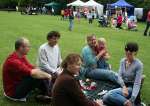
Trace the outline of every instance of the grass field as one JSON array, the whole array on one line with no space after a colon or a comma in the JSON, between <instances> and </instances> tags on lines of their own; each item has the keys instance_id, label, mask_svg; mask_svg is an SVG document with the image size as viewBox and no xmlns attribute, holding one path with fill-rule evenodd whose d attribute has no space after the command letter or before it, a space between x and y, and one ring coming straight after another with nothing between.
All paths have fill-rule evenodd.
<instances>
[{"instance_id":1,"label":"grass field","mask_svg":"<svg viewBox=\"0 0 150 106\"><path fill-rule=\"evenodd\" d=\"M29 99L27 103L18 103L12 102L3 97L2 77L1 72L2 65L5 59L8 55L8 54L14 50L14 43L17 38L22 36L27 37L30 41L32 46L28 56L29 61L34 64L36 63L37 51L40 45L46 42L46 35L49 31L54 30L58 30L61 34L61 38L59 42L61 49L63 58L69 53L75 52L77 53L81 53L81 51L82 47L86 44L85 39L85 37L89 34L94 34L98 37L104 37L107 39L108 43L108 49L111 55L111 59L109 61L112 65L113 70L117 71L119 66L119 62L120 60L124 55L124 44L129 41L136 41L140 46L140 50L137 56L143 62L144 66L144 73L146 76L142 90L142 99L145 103L149 104L150 102L150 69L150 54L149 56L150 50L150 37L146 37L142 36L145 27L145 23L139 23L138 26L138 30L139 31L135 32L124 30L120 30L109 28L104 28L98 27L98 24L96 19L92 25L89 25L87 21L83 19L82 19L80 23L78 23L76 19L74 25L74 29L72 32L68 31L68 21L61 21L59 16L37 15L33 16L25 15L20 15L20 13L10 12L12 13L4 12L0 12L0 68L0 106L26 106L24 105L31 106L45 106L43 105L37 104L34 99Z\"/></svg>"}]
</instances>

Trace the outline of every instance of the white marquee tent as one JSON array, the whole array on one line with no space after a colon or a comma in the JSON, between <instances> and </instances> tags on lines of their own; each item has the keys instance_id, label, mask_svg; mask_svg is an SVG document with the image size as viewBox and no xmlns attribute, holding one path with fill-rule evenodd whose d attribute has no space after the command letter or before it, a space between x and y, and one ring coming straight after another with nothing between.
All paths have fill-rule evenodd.
<instances>
[{"instance_id":1,"label":"white marquee tent","mask_svg":"<svg viewBox=\"0 0 150 106\"><path fill-rule=\"evenodd\" d=\"M85 3L80 0L77 0L71 3L67 4L67 6L84 6Z\"/></svg>"},{"instance_id":2,"label":"white marquee tent","mask_svg":"<svg viewBox=\"0 0 150 106\"><path fill-rule=\"evenodd\" d=\"M98 12L98 16L102 16L103 14L103 10L104 6L103 5L98 3L93 0L90 0L84 4L84 6L89 7L96 8L97 12Z\"/></svg>"},{"instance_id":3,"label":"white marquee tent","mask_svg":"<svg viewBox=\"0 0 150 106\"><path fill-rule=\"evenodd\" d=\"M67 4L67 6L76 6L83 7L96 8L98 15L98 16L102 16L103 14L103 7L104 9L103 5L98 3L93 0L89 0L89 1L85 3L80 0L77 0L71 3Z\"/></svg>"},{"instance_id":4,"label":"white marquee tent","mask_svg":"<svg viewBox=\"0 0 150 106\"><path fill-rule=\"evenodd\" d=\"M93 0L90 0L83 5L85 6L89 6L93 7L100 6L104 6L98 3Z\"/></svg>"}]
</instances>

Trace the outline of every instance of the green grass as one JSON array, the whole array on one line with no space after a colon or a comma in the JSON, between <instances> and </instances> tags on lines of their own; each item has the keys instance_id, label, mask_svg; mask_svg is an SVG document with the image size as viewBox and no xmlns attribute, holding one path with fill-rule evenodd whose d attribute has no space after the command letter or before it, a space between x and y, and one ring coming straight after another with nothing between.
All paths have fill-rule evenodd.
<instances>
[{"instance_id":1,"label":"green grass","mask_svg":"<svg viewBox=\"0 0 150 106\"><path fill-rule=\"evenodd\" d=\"M46 42L46 35L49 31L54 30L58 30L61 34L61 38L59 42L61 49L63 58L69 53L75 52L77 53L81 53L81 51L82 47L86 44L85 39L85 37L89 34L94 34L98 37L104 37L107 39L108 43L108 48L111 55L111 58L109 62L112 64L113 70L118 70L119 64L120 59L124 56L124 44L129 41L136 41L140 46L140 50L138 54L138 58L144 63L144 73L146 76L142 90L142 99L146 104L150 103L150 89L149 91L150 83L149 84L150 76L150 70L149 72L150 64L150 54L149 56L150 50L150 37L142 37L145 26L145 23L139 23L138 26L138 31L136 32L129 31L123 30L118 30L110 28L104 28L98 27L98 24L96 20L92 25L89 25L87 21L83 19L82 18L81 23L78 23L76 19L74 25L74 29L72 32L68 31L68 21L61 21L59 16L37 15L33 16L25 15L20 15L20 13L16 13L0 12L0 65L2 68L2 65L5 59L8 55L8 54L14 50L14 43L17 38L22 36L26 37L30 40L32 47L28 55L28 59L29 59L31 63L35 64L36 62L37 55L37 51L40 45ZM30 99L29 102L25 103L17 103L9 101L5 98L3 96L2 78L1 71L0 72L0 106L22 106L26 105L31 106L37 105L38 106L42 106L44 105L37 104L34 99Z\"/></svg>"}]
</instances>

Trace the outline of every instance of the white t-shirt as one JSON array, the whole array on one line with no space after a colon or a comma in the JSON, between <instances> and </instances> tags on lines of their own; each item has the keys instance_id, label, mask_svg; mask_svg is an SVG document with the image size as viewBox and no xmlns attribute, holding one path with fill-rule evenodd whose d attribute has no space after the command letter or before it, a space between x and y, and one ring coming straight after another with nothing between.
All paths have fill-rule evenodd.
<instances>
[{"instance_id":1,"label":"white t-shirt","mask_svg":"<svg viewBox=\"0 0 150 106\"><path fill-rule=\"evenodd\" d=\"M60 50L58 45L56 45L53 47L51 47L48 43L44 43L46 44L41 45L39 49L38 58L38 59L37 63L40 69L45 71L49 73L53 73L57 72L60 65L62 61L61 56Z\"/></svg>"}]
</instances>

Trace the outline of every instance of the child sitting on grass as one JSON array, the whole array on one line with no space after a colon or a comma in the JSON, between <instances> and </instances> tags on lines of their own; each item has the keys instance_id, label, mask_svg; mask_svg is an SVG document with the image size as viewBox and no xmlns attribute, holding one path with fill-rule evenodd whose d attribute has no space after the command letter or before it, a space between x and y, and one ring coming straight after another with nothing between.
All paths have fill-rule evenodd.
<instances>
[{"instance_id":1,"label":"child sitting on grass","mask_svg":"<svg viewBox=\"0 0 150 106\"><path fill-rule=\"evenodd\" d=\"M97 62L97 68L104 69L110 69L111 68L109 64L106 62L110 57L110 56L107 50L106 39L104 38L99 38L97 42L97 44L95 48L95 51L96 55L100 53L101 51L103 54L99 60Z\"/></svg>"}]
</instances>

